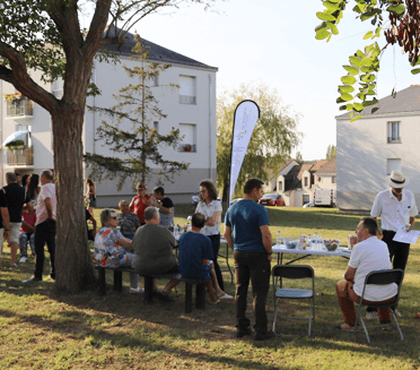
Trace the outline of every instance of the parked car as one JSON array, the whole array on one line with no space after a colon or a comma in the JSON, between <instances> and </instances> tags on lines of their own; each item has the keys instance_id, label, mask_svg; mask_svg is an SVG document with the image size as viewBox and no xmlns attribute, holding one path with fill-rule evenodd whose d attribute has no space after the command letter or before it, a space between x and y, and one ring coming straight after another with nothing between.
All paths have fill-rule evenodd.
<instances>
[{"instance_id":1,"label":"parked car","mask_svg":"<svg viewBox=\"0 0 420 370\"><path fill-rule=\"evenodd\" d=\"M313 207L315 206L314 204L314 200L312 200L307 203L303 205L303 208Z\"/></svg>"},{"instance_id":2,"label":"parked car","mask_svg":"<svg viewBox=\"0 0 420 370\"><path fill-rule=\"evenodd\" d=\"M259 203L266 206L285 206L285 203L280 194L274 193L270 193L272 194L264 194L262 198L260 198Z\"/></svg>"},{"instance_id":3,"label":"parked car","mask_svg":"<svg viewBox=\"0 0 420 370\"><path fill-rule=\"evenodd\" d=\"M243 199L244 198L235 198L237 199L233 199L230 204L230 206L234 204Z\"/></svg>"}]
</instances>

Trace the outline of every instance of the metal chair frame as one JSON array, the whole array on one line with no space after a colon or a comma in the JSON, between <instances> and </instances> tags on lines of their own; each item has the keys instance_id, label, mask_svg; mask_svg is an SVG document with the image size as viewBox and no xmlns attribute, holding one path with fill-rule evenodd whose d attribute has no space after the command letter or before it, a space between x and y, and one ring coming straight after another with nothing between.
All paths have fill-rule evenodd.
<instances>
[{"instance_id":1,"label":"metal chair frame","mask_svg":"<svg viewBox=\"0 0 420 370\"><path fill-rule=\"evenodd\" d=\"M365 306L369 306L377 308L389 308L393 319L400 335L401 340L405 340L393 309L399 302L401 287L404 275L404 271L400 269L387 269L385 270L381 270L373 271L366 276L363 288L361 299L358 307L355 325L353 330L350 332L356 332L360 330L360 325L358 328L358 323L360 320L369 344L371 343L367 328L382 328L384 324L366 326L361 310ZM381 303L375 304L370 303L368 304L363 302L365 292L367 285L375 284L376 285L385 285L395 283L398 285L398 290L394 301L385 304Z\"/></svg>"},{"instance_id":2,"label":"metal chair frame","mask_svg":"<svg viewBox=\"0 0 420 370\"><path fill-rule=\"evenodd\" d=\"M274 313L273 326L272 330L277 336L276 329L276 325L278 309L281 299L308 299L310 303L309 312L309 317L284 316L278 317L281 318L302 319L309 320L308 331L308 336L311 337L312 325L312 321L315 321L315 286L314 281L315 279L313 267L305 265L277 265L272 268L273 285L275 306ZM312 290L306 289L290 289L281 287L283 278L288 279L312 279Z\"/></svg>"}]
</instances>

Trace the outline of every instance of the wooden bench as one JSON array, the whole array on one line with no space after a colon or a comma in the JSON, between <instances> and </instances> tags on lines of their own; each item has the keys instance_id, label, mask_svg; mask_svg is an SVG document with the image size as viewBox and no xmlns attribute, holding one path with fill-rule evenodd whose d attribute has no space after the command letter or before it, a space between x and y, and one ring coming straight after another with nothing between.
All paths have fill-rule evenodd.
<instances>
[{"instance_id":1,"label":"wooden bench","mask_svg":"<svg viewBox=\"0 0 420 370\"><path fill-rule=\"evenodd\" d=\"M190 279L182 277L180 273L167 273L165 274L139 275L144 277L145 287L144 298L147 303L153 302L154 291L153 290L153 278L159 279L176 280L181 282L185 282L185 313L189 313L192 312L192 289L193 285L196 285L196 308L204 310L205 308L205 293L206 285L211 279L203 280L205 279ZM135 272L134 268L128 267L111 268L107 267L95 266L98 271L99 293L102 296L106 294L106 271L110 270L114 272L114 280L113 291L122 292L122 272Z\"/></svg>"}]
</instances>

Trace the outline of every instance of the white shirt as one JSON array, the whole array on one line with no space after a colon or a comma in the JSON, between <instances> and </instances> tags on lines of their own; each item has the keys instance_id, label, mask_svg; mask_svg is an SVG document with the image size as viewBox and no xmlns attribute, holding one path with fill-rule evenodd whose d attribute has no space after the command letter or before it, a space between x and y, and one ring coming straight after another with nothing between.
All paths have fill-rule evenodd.
<instances>
[{"instance_id":1,"label":"white shirt","mask_svg":"<svg viewBox=\"0 0 420 370\"><path fill-rule=\"evenodd\" d=\"M372 236L367 239L355 245L352 251L350 260L348 266L356 269L354 280L353 290L358 296L362 295L365 278L371 272L375 270L392 269L391 265L388 248L386 243L380 240L376 236ZM394 282L393 284L381 285L371 285L367 286L364 298L371 301L382 301L394 297L397 293L398 287Z\"/></svg>"},{"instance_id":2,"label":"white shirt","mask_svg":"<svg viewBox=\"0 0 420 370\"><path fill-rule=\"evenodd\" d=\"M215 212L219 211L222 212L222 206L221 202L217 200L213 200L213 201L208 204L210 205L207 205L205 201L198 204L196 209L196 213L200 213L207 217L211 218ZM201 233L205 235L215 235L220 234L221 216L220 214L220 216L216 224L217 225L211 226L207 225L202 228Z\"/></svg>"},{"instance_id":3,"label":"white shirt","mask_svg":"<svg viewBox=\"0 0 420 370\"><path fill-rule=\"evenodd\" d=\"M397 231L405 226L406 222L408 222L410 217L414 217L419 213L415 202L415 198L413 194L410 190L403 189L401 201L399 201L393 194L391 189L387 189L377 194L375 201L372 207L370 215L373 217L381 216L381 226L383 230Z\"/></svg>"},{"instance_id":4,"label":"white shirt","mask_svg":"<svg viewBox=\"0 0 420 370\"><path fill-rule=\"evenodd\" d=\"M45 203L45 198L50 198L52 205L52 214L54 219L56 219L56 206L57 204L54 184L50 183L46 183L46 184L42 186L39 194L38 199L36 214L37 214L36 225L40 224L48 219L48 214Z\"/></svg>"}]
</instances>

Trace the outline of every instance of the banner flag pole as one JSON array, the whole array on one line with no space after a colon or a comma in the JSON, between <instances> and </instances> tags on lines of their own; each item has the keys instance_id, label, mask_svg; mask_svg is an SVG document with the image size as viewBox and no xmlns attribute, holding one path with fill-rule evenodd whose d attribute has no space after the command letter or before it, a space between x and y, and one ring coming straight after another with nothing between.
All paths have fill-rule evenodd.
<instances>
[{"instance_id":1,"label":"banner flag pole","mask_svg":"<svg viewBox=\"0 0 420 370\"><path fill-rule=\"evenodd\" d=\"M253 100L244 100L238 104L235 110L232 134L231 155L229 175L229 187L228 206L230 204L243 161L256 123L260 115L260 108Z\"/></svg>"}]
</instances>

